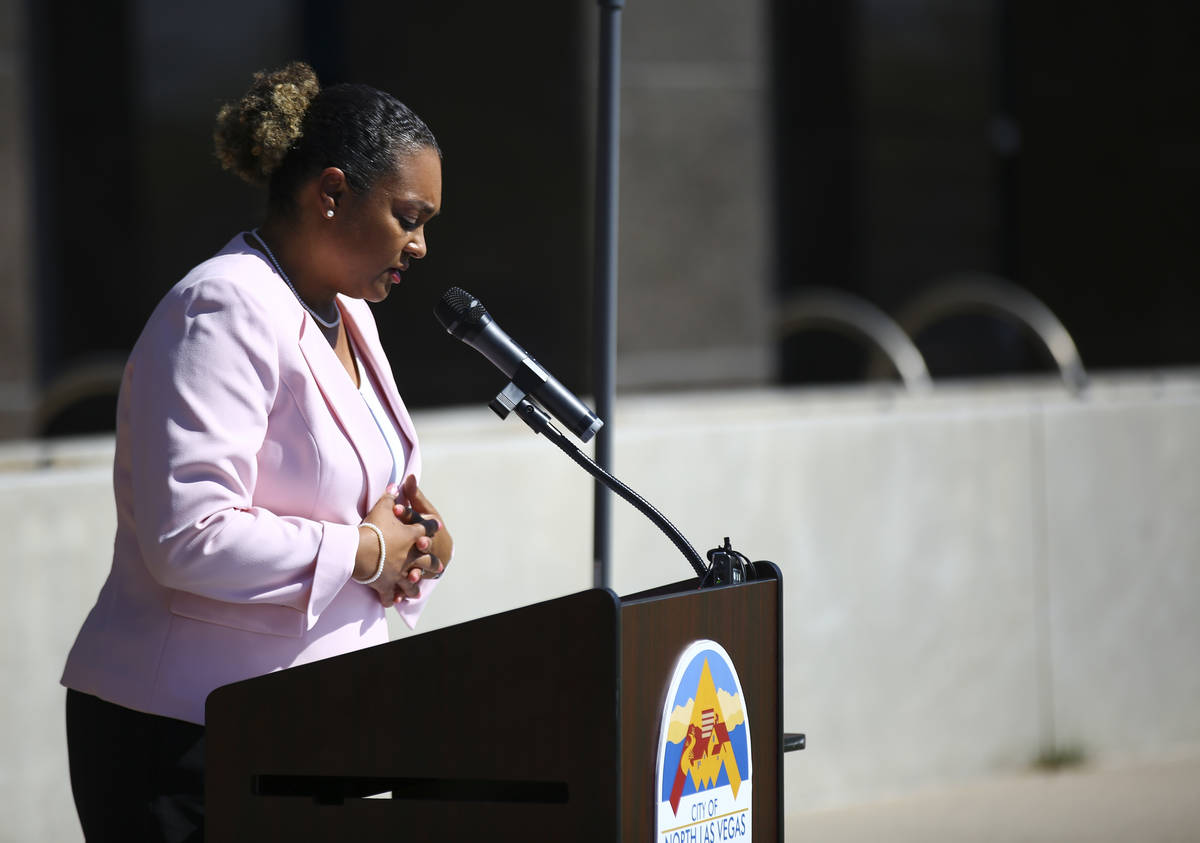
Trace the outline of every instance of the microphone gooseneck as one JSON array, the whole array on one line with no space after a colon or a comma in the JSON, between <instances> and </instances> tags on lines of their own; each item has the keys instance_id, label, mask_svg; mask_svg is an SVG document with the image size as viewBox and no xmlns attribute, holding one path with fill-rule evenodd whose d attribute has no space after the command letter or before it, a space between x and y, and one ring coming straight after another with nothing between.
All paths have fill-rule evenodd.
<instances>
[{"instance_id":1,"label":"microphone gooseneck","mask_svg":"<svg viewBox=\"0 0 1200 843\"><path fill-rule=\"evenodd\" d=\"M600 419L536 363L525 351L503 332L478 300L461 288L453 287L446 291L434 309L436 317L449 334L478 350L513 380L490 405L502 419L514 411L534 432L546 437L607 488L614 492L651 520L672 542L696 572L700 587L725 585L753 578L753 564L732 565L746 559L727 544L710 552L711 566L705 566L702 557L675 526L646 500L577 448L551 422L551 413L585 443L603 423Z\"/></svg>"}]
</instances>

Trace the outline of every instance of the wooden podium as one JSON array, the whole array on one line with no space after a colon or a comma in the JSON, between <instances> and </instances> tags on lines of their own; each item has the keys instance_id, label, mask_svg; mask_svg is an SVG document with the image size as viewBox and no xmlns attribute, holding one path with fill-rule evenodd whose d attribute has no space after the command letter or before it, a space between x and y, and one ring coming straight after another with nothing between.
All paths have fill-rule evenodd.
<instances>
[{"instance_id":1,"label":"wooden podium","mask_svg":"<svg viewBox=\"0 0 1200 843\"><path fill-rule=\"evenodd\" d=\"M698 591L695 579L621 598L608 589L594 589L219 688L206 701L206 839L213 841L333 841L387 839L458 841L508 840L647 841L654 837L656 767L661 713L676 661L690 642L712 638L724 647L739 674L749 723L753 764L753 840L782 840L782 817L781 579L776 566L758 562L759 581ZM363 798L390 791L392 798Z\"/></svg>"}]
</instances>

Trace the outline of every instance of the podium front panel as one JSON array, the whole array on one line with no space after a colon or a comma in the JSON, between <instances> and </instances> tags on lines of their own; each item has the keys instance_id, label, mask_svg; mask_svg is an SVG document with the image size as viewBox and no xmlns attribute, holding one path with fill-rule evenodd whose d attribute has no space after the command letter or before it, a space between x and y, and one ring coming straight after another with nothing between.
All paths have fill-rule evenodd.
<instances>
[{"instance_id":1,"label":"podium front panel","mask_svg":"<svg viewBox=\"0 0 1200 843\"><path fill-rule=\"evenodd\" d=\"M343 841L372 833L422 840L551 839L612 842L619 833L619 603L610 590L592 590L219 688L208 698L206 756L207 834L211 841ZM391 792L393 798L360 798L380 791Z\"/></svg>"},{"instance_id":2,"label":"podium front panel","mask_svg":"<svg viewBox=\"0 0 1200 843\"><path fill-rule=\"evenodd\" d=\"M777 841L782 833L781 656L781 609L779 569L762 563L764 579L735 586L698 591L694 580L624 598L622 609L622 681L621 730L623 841L653 840L659 794L655 793L658 740L664 703L676 661L692 642L706 638L718 642L728 653L741 680L750 732L753 763L753 841Z\"/></svg>"}]
</instances>

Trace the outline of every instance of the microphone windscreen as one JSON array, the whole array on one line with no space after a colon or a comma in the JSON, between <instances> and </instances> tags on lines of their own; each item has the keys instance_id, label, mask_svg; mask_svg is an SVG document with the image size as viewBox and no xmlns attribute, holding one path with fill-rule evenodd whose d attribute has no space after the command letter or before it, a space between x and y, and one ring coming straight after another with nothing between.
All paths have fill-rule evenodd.
<instances>
[{"instance_id":1,"label":"microphone windscreen","mask_svg":"<svg viewBox=\"0 0 1200 843\"><path fill-rule=\"evenodd\" d=\"M446 291L434 308L435 316L447 331L458 337L464 329L477 329L486 325L490 318L482 304L471 294L459 287L452 287Z\"/></svg>"}]
</instances>

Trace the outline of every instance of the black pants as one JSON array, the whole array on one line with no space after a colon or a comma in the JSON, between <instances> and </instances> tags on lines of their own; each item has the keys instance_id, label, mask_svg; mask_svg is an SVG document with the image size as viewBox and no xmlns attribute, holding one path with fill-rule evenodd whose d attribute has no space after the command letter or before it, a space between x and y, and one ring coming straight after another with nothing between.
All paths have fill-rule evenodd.
<instances>
[{"instance_id":1,"label":"black pants","mask_svg":"<svg viewBox=\"0 0 1200 843\"><path fill-rule=\"evenodd\" d=\"M134 711L73 690L67 690L66 719L71 784L78 813L87 843L102 841L169 841L173 843L195 843L203 840L203 726L174 719Z\"/></svg>"}]
</instances>

